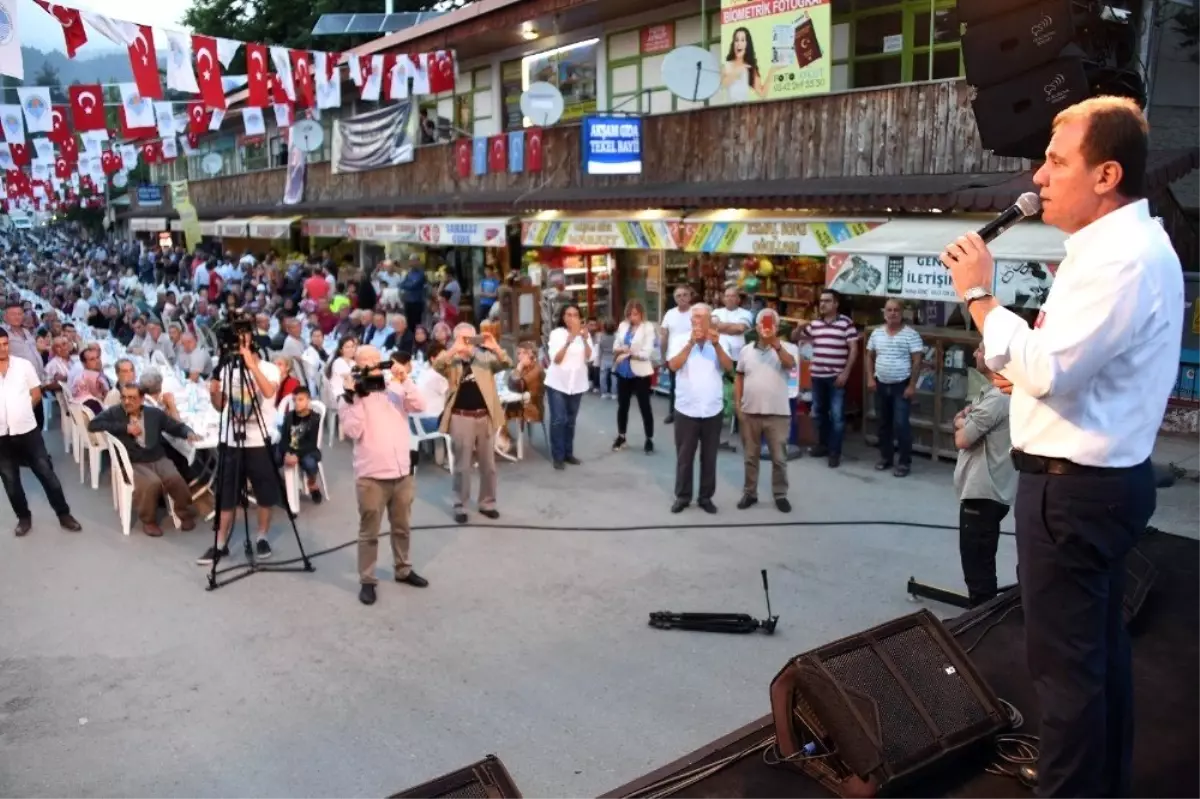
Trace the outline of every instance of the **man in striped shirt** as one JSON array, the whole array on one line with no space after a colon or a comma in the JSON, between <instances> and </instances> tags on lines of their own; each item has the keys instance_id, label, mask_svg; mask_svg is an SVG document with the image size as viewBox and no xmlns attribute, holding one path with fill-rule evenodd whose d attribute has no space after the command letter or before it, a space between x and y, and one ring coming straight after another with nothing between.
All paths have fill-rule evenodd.
<instances>
[{"instance_id":1,"label":"man in striped shirt","mask_svg":"<svg viewBox=\"0 0 1200 799\"><path fill-rule=\"evenodd\" d=\"M831 289L824 289L820 295L818 317L796 331L795 341L811 343L813 351L810 369L812 389L812 416L818 432L818 446L809 451L814 457L827 457L829 468L837 468L840 462L844 432L844 405L845 389L858 355L858 333L852 320L847 316L840 313L840 295Z\"/></svg>"},{"instance_id":2,"label":"man in striped shirt","mask_svg":"<svg viewBox=\"0 0 1200 799\"><path fill-rule=\"evenodd\" d=\"M884 307L885 325L873 330L867 344L868 388L875 392L880 458L875 468L880 471L893 468L893 456L897 457L893 472L895 477L906 477L910 472L912 441L910 418L911 401L915 394L924 348L920 334L904 323L901 301L889 298Z\"/></svg>"}]
</instances>

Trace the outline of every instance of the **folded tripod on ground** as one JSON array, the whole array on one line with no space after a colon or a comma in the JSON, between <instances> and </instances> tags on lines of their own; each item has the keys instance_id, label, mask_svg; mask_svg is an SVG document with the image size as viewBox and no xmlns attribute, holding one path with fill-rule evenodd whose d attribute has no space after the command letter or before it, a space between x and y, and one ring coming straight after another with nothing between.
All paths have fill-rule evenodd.
<instances>
[{"instance_id":1,"label":"folded tripod on ground","mask_svg":"<svg viewBox=\"0 0 1200 799\"><path fill-rule=\"evenodd\" d=\"M649 625L659 629L680 629L706 632L740 634L752 633L760 629L768 635L772 635L776 628L779 617L771 615L767 574L765 568L761 573L767 609L767 617L759 621L748 614L740 613L677 613L669 611L651 612L649 618Z\"/></svg>"}]
</instances>

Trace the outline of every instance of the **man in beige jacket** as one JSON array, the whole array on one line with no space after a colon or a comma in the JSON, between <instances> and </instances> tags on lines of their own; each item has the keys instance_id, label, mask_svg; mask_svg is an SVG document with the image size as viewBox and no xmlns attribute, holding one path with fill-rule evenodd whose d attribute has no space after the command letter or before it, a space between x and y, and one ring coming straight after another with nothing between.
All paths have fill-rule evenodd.
<instances>
[{"instance_id":1,"label":"man in beige jacket","mask_svg":"<svg viewBox=\"0 0 1200 799\"><path fill-rule=\"evenodd\" d=\"M433 360L433 368L446 379L449 385L440 431L450 435L455 466L453 476L455 522L462 524L467 522L466 507L470 497L474 464L478 462L480 473L479 511L489 519L497 519L496 500L495 435L504 424L504 409L500 402L494 374L512 367L512 361L489 332L479 337L474 326L467 322L455 326L450 346Z\"/></svg>"}]
</instances>

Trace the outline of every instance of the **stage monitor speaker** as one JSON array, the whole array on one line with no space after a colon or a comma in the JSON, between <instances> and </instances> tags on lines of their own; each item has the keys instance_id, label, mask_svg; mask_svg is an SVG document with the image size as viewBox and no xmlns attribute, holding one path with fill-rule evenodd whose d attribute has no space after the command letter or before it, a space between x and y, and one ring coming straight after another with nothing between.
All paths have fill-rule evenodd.
<instances>
[{"instance_id":1,"label":"stage monitor speaker","mask_svg":"<svg viewBox=\"0 0 1200 799\"><path fill-rule=\"evenodd\" d=\"M958 0L956 7L956 13L960 22L968 24L975 23L1000 15L1009 13L1034 4L1038 0Z\"/></svg>"},{"instance_id":2,"label":"stage monitor speaker","mask_svg":"<svg viewBox=\"0 0 1200 799\"><path fill-rule=\"evenodd\" d=\"M1075 35L1071 0L1043 0L1035 4L968 26L961 41L966 80L971 85L981 89L1001 83L1058 58L1066 47L1072 43Z\"/></svg>"},{"instance_id":3,"label":"stage monitor speaker","mask_svg":"<svg viewBox=\"0 0 1200 799\"><path fill-rule=\"evenodd\" d=\"M1157 567L1143 554L1136 547L1128 553L1126 560L1126 582L1123 595L1123 616L1127 626L1134 620L1143 607L1150 590L1158 575Z\"/></svg>"},{"instance_id":4,"label":"stage monitor speaker","mask_svg":"<svg viewBox=\"0 0 1200 799\"><path fill-rule=\"evenodd\" d=\"M814 777L840 796L871 796L935 768L965 749L988 739L1008 726L1008 717L1000 702L951 635L932 614L924 610L794 657L777 675L771 685L772 710L780 759Z\"/></svg>"},{"instance_id":5,"label":"stage monitor speaker","mask_svg":"<svg viewBox=\"0 0 1200 799\"><path fill-rule=\"evenodd\" d=\"M489 754L483 760L404 791L393 795L388 799L439 799L443 798L518 799L522 796L502 762L494 755Z\"/></svg>"},{"instance_id":6,"label":"stage monitor speaker","mask_svg":"<svg viewBox=\"0 0 1200 799\"><path fill-rule=\"evenodd\" d=\"M1054 117L1062 110L1089 97L1091 93L1082 60L1077 58L1061 58L1022 74L1004 83L977 90L972 106L983 146L1000 156L1042 160L1049 140Z\"/></svg>"}]
</instances>

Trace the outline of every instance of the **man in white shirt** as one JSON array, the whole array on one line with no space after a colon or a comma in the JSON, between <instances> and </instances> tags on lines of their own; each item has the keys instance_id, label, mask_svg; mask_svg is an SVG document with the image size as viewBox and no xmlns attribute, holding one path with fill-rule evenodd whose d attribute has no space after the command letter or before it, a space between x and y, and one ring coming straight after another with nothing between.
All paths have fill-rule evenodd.
<instances>
[{"instance_id":1,"label":"man in white shirt","mask_svg":"<svg viewBox=\"0 0 1200 799\"><path fill-rule=\"evenodd\" d=\"M63 528L73 532L81 531L81 526L73 517L45 446L33 409L41 403L41 383L30 361L10 356L8 332L0 326L0 478L17 522L14 532L17 537L25 536L32 527L31 512L21 483L19 471L22 466L30 468L39 481Z\"/></svg>"},{"instance_id":2,"label":"man in white shirt","mask_svg":"<svg viewBox=\"0 0 1200 799\"><path fill-rule=\"evenodd\" d=\"M1026 628L1027 658L1042 715L1038 783L1039 796L1131 796L1132 690L1130 645L1122 614L1126 556L1155 509L1155 484L1150 457L1179 365L1184 304L1182 268L1165 231L1151 216L1143 196L1149 131L1142 111L1129 99L1099 96L1059 113L1044 163L1033 177L1040 190L1044 221L1068 233L1065 257L1034 328L1001 306L990 293L994 260L977 233L952 242L941 257L983 337L987 366L1002 373L996 385L1012 393L1010 418L1014 465L1019 473L1015 510L1019 577Z\"/></svg>"},{"instance_id":3,"label":"man in white shirt","mask_svg":"<svg viewBox=\"0 0 1200 799\"><path fill-rule=\"evenodd\" d=\"M671 512L678 513L690 505L694 489L694 465L697 448L700 452L701 471L697 505L708 513L714 514L718 511L712 500L716 486L716 465L724 403L724 375L734 369L734 363L719 343L720 335L711 325L711 309L706 304L697 304L690 307L691 334L688 338L675 344L668 354L668 367L675 376L677 384L674 403L676 418L675 439L677 455L675 497Z\"/></svg>"},{"instance_id":4,"label":"man in white shirt","mask_svg":"<svg viewBox=\"0 0 1200 799\"><path fill-rule=\"evenodd\" d=\"M660 328L660 350L664 356L685 344L691 336L693 327L690 314L693 292L689 286L677 286L673 294L675 307L670 309L664 314ZM673 423L676 392L675 377L672 371L670 386L670 408L664 420L665 425Z\"/></svg>"},{"instance_id":5,"label":"man in white shirt","mask_svg":"<svg viewBox=\"0 0 1200 799\"><path fill-rule=\"evenodd\" d=\"M755 320L753 315L748 309L741 307L741 298L736 287L730 287L725 290L723 298L724 307L713 311L712 317L720 334L720 344L732 360L736 362L745 343L746 332L753 328Z\"/></svg>"}]
</instances>

